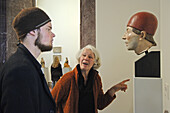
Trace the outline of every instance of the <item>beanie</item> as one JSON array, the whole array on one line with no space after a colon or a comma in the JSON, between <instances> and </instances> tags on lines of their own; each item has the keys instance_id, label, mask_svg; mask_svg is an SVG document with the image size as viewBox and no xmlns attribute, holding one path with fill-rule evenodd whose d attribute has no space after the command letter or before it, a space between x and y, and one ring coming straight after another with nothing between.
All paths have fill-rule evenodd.
<instances>
[{"instance_id":1,"label":"beanie","mask_svg":"<svg viewBox=\"0 0 170 113\"><path fill-rule=\"evenodd\" d=\"M31 7L31 8L24 9L20 11L16 17L14 19L12 23L12 26L16 32L16 33L18 36L18 38L35 29L39 28L47 23L51 21L51 20L47 14L42 10L39 8L35 7Z\"/></svg>"},{"instance_id":2,"label":"beanie","mask_svg":"<svg viewBox=\"0 0 170 113\"><path fill-rule=\"evenodd\" d=\"M153 36L155 33L157 28L157 24L158 24L156 16L155 16L152 14L148 12L139 12L135 14L130 18L130 19L127 25L128 26L135 28L142 31L147 31L145 32Z\"/></svg>"}]
</instances>

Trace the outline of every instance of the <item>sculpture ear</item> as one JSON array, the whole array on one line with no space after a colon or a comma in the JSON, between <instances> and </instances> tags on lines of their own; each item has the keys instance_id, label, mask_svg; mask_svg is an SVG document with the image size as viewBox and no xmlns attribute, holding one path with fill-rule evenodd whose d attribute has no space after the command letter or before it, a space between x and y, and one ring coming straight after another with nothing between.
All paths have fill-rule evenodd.
<instances>
[{"instance_id":1,"label":"sculpture ear","mask_svg":"<svg viewBox=\"0 0 170 113\"><path fill-rule=\"evenodd\" d=\"M146 31L141 31L141 33L139 39L140 40L141 40L145 39L146 35Z\"/></svg>"},{"instance_id":2,"label":"sculpture ear","mask_svg":"<svg viewBox=\"0 0 170 113\"><path fill-rule=\"evenodd\" d=\"M147 34L146 31L141 31L141 37L145 38Z\"/></svg>"}]
</instances>

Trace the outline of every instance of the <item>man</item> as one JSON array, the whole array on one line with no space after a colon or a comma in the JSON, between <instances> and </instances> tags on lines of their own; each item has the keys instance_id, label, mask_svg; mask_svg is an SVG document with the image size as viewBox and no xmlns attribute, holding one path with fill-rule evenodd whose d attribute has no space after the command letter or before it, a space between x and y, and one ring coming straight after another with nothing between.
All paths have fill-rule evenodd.
<instances>
[{"instance_id":1,"label":"man","mask_svg":"<svg viewBox=\"0 0 170 113\"><path fill-rule=\"evenodd\" d=\"M12 55L1 70L0 73L0 112L5 113L55 113L55 106L56 108L55 102L52 97L44 77L44 75L41 70L41 66L36 59L40 54L42 52L46 51L50 51L52 48L53 37L56 35L51 31L52 29L51 20L47 14L42 10L38 8L34 7L34 8L23 9L14 19L12 25L16 33L19 40L18 48L16 52Z\"/></svg>"},{"instance_id":2,"label":"man","mask_svg":"<svg viewBox=\"0 0 170 113\"><path fill-rule=\"evenodd\" d=\"M128 50L134 50L137 55L139 55L143 53L143 52L147 52L152 46L156 46L156 44L153 38L154 35L156 31L157 27L157 18L152 14L148 12L139 12L135 14L134 14L130 19L127 25L127 29L125 33L122 38L125 42Z\"/></svg>"}]
</instances>

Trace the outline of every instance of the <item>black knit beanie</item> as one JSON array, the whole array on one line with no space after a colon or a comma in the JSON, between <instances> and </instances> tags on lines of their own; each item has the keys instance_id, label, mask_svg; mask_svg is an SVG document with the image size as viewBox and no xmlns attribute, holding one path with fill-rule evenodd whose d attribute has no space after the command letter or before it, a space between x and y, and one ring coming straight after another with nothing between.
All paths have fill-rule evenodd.
<instances>
[{"instance_id":1,"label":"black knit beanie","mask_svg":"<svg viewBox=\"0 0 170 113\"><path fill-rule=\"evenodd\" d=\"M33 8L29 8L21 10L18 14L14 19L12 25L18 36L18 38L22 37L22 36L27 34L29 32L35 29L39 28L47 23L51 21L51 20L47 14L42 10L41 9L36 7L31 7Z\"/></svg>"}]
</instances>

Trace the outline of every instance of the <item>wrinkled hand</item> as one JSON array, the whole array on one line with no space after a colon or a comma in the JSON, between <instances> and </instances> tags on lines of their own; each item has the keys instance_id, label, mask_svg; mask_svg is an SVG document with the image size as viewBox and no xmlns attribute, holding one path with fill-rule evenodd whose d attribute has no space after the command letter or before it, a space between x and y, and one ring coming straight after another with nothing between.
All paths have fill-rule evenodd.
<instances>
[{"instance_id":1,"label":"wrinkled hand","mask_svg":"<svg viewBox=\"0 0 170 113\"><path fill-rule=\"evenodd\" d=\"M129 79L127 79L115 85L109 90L109 94L112 96L114 96L114 94L120 90L125 92L127 89L127 84L124 84L129 81L131 80Z\"/></svg>"}]
</instances>

